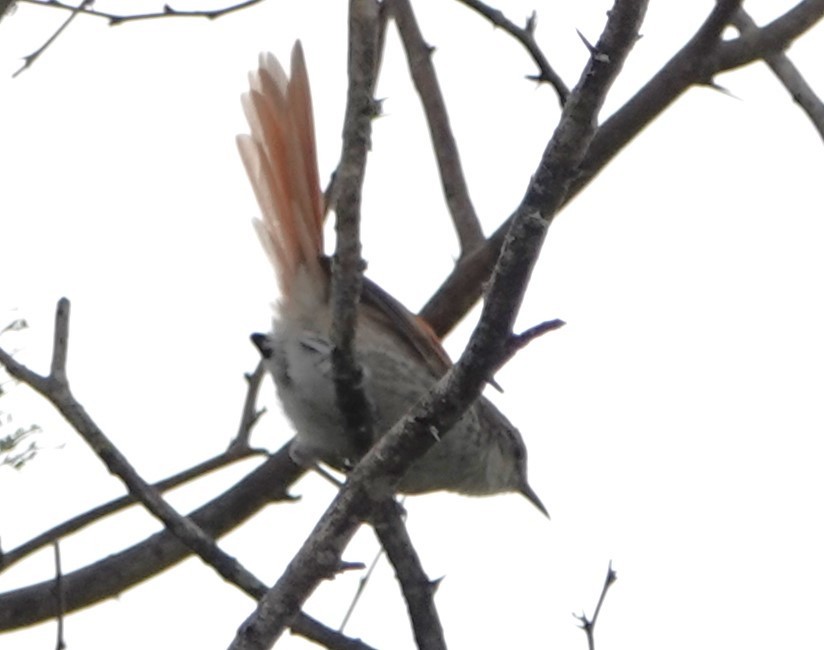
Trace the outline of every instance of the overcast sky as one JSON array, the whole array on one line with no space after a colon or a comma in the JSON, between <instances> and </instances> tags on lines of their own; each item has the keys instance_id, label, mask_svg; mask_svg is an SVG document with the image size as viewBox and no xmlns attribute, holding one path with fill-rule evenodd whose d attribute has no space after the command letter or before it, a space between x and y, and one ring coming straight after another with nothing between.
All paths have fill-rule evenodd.
<instances>
[{"instance_id":1,"label":"overcast sky","mask_svg":"<svg viewBox=\"0 0 824 650\"><path fill-rule=\"evenodd\" d=\"M619 574L596 631L601 648L820 647L824 533L820 524L824 369L822 141L763 64L719 77L730 94L694 89L654 123L554 222L518 323L521 328L558 316L569 325L533 344L497 375L506 392L490 396L520 428L530 450L530 480L553 516L549 523L517 495L478 499L437 494L408 500L409 528L430 577L445 576L436 599L452 647L586 647L571 612L592 612L610 559ZM273 1L216 21L163 20L108 27L101 21L79 18L30 70L11 80L21 58L41 45L65 14L24 4L0 24L0 242L0 325L23 316L32 327L0 337L0 343L37 370L47 367L55 302L61 295L72 299L69 373L76 396L147 480L157 480L220 451L235 433L244 394L244 376L258 361L248 334L267 329L277 284L249 224L258 210L235 149L234 134L246 130L239 99L260 50L286 58L296 37L303 40L315 97L321 176L326 180L339 155L346 80L346 3ZM476 207L488 233L515 208L559 115L553 91L524 80L534 69L521 47L455 2L419 3L422 30L431 44ZM364 252L370 276L416 310L450 269L457 249L446 215L422 117L392 28L377 95L384 98L385 117L375 122L364 202ZM73 648L225 647L254 604L194 559L66 622L66 641ZM5 549L123 491L118 482L45 404L22 387L5 384L0 410L43 427L38 458L19 472L0 467L0 535ZM303 500L271 507L220 543L266 582L273 582L333 496L330 485L311 475L293 489ZM634 93L690 36L714 3L652 3L642 37L608 100L604 117ZM508 1L506 13L518 22L537 7L539 42L570 86L588 57L574 30L596 40L609 2L532 3ZM385 562L377 572L347 631L380 648L413 647L403 604ZM62 543L65 572L134 543L159 526L136 510L104 522ZM306 609L333 627L345 612L359 577L353 573L321 586ZM824 30L819 26L789 52L813 87L824 94ZM170 495L173 505L187 512L225 488L254 465L250 462ZM275 449L291 436L267 383L262 390L269 412L255 432L255 443ZM0 592L51 577L51 553L46 551L0 576ZM53 647L55 624L49 623L1 638L3 650ZM378 546L364 530L344 557L369 563ZM475 320L472 315L445 342L455 357ZM747 3L758 21L769 20L782 2ZM286 637L281 647L306 648L306 642Z\"/></svg>"}]
</instances>

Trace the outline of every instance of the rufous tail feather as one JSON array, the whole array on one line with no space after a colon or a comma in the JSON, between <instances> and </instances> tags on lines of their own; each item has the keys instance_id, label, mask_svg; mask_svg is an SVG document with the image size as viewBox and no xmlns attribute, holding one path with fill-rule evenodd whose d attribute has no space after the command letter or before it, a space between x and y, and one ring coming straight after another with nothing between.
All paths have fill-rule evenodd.
<instances>
[{"instance_id":1,"label":"rufous tail feather","mask_svg":"<svg viewBox=\"0 0 824 650\"><path fill-rule=\"evenodd\" d=\"M302 264L321 283L325 277L319 258L323 253L323 203L319 180L311 96L303 52L299 40L292 50L290 79L272 54L261 54L258 71L250 73L250 91L241 98L252 134L238 136L237 144L262 213L262 219L255 221L255 226L262 243L275 268L283 298L289 300L295 277Z\"/></svg>"}]
</instances>

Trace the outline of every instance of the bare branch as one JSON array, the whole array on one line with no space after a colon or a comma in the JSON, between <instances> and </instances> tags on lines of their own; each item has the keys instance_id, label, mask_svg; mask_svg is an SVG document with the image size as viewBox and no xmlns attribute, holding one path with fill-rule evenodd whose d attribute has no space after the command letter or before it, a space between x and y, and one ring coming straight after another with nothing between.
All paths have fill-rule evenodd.
<instances>
[{"instance_id":1,"label":"bare branch","mask_svg":"<svg viewBox=\"0 0 824 650\"><path fill-rule=\"evenodd\" d=\"M67 385L67 379L66 368L68 349L68 335L70 312L70 304L67 298L61 298L58 302L56 311L53 350L50 373L52 379L55 383Z\"/></svg>"},{"instance_id":2,"label":"bare branch","mask_svg":"<svg viewBox=\"0 0 824 650\"><path fill-rule=\"evenodd\" d=\"M265 367L262 358L253 372L244 376L248 384L237 435L230 443L227 452L235 450L241 451L249 449L249 438L255 425L265 410L257 410L257 398L262 380L266 373Z\"/></svg>"},{"instance_id":3,"label":"bare branch","mask_svg":"<svg viewBox=\"0 0 824 650\"><path fill-rule=\"evenodd\" d=\"M566 324L563 320L557 319L545 321L529 328L520 334L512 334L506 344L506 349L504 357L501 362L502 366L506 364L514 355L533 341L547 333L561 328Z\"/></svg>"},{"instance_id":4,"label":"bare branch","mask_svg":"<svg viewBox=\"0 0 824 650\"><path fill-rule=\"evenodd\" d=\"M89 7L92 3L87 0L79 8L64 3L59 0L17 0L30 4L59 9L96 17L106 20L113 26L128 22L168 18L204 18L212 20L234 12L239 11L259 3L264 0L247 0L221 8L210 10L195 10L191 11L177 10L165 3L162 11L138 14L116 14L98 11Z\"/></svg>"},{"instance_id":5,"label":"bare branch","mask_svg":"<svg viewBox=\"0 0 824 650\"><path fill-rule=\"evenodd\" d=\"M607 575L598 600L592 619L589 619L585 614L577 615L573 615L580 621L580 626L585 632L587 638L589 650L595 650L594 631L602 605L603 605L609 587L618 579L610 561L608 567Z\"/></svg>"},{"instance_id":6,"label":"bare branch","mask_svg":"<svg viewBox=\"0 0 824 650\"><path fill-rule=\"evenodd\" d=\"M808 116L821 137L824 139L824 103L806 81L787 55L783 51L765 55L764 60L782 83L795 101ZM742 7L733 17L733 23L743 37L750 37L759 28Z\"/></svg>"},{"instance_id":7,"label":"bare branch","mask_svg":"<svg viewBox=\"0 0 824 650\"><path fill-rule=\"evenodd\" d=\"M433 598L437 584L429 580L422 567L418 556L413 546L401 516L401 507L391 498L381 503L374 509L370 520L383 548L395 570L396 576L403 592L413 629L417 648L424 650L445 650L446 646L442 628Z\"/></svg>"},{"instance_id":8,"label":"bare branch","mask_svg":"<svg viewBox=\"0 0 824 650\"><path fill-rule=\"evenodd\" d=\"M52 374L47 377L40 377L12 358L4 351L0 349L0 360L11 375L28 384L54 405L67 421L84 439L109 470L123 481L133 496L137 499L173 533L227 580L246 591L265 592L265 586L233 558L224 553L209 536L193 522L177 513L152 486L145 482L71 394L65 371L70 306L67 299L63 298L58 303L55 332L55 347L52 358Z\"/></svg>"},{"instance_id":9,"label":"bare branch","mask_svg":"<svg viewBox=\"0 0 824 650\"><path fill-rule=\"evenodd\" d=\"M409 70L423 106L439 170L444 195L459 241L462 258L485 241L479 220L471 200L464 176L459 154L440 87L431 58L433 49L424 40L409 0L391 0L389 6L396 23L406 52Z\"/></svg>"},{"instance_id":10,"label":"bare branch","mask_svg":"<svg viewBox=\"0 0 824 650\"><path fill-rule=\"evenodd\" d=\"M721 34L740 7L740 0L725 0L718 3L693 38L620 109L602 125L582 166L582 172L571 189L568 201L573 198L648 124L693 85L710 84L717 73L750 62L775 50L771 49L779 44L783 47L814 25L824 14L824 0L812 0L800 3L796 8L759 30L760 37L741 37L732 41L721 41ZM759 43L762 49L753 48L753 43Z\"/></svg>"},{"instance_id":11,"label":"bare branch","mask_svg":"<svg viewBox=\"0 0 824 650\"><path fill-rule=\"evenodd\" d=\"M717 54L710 62L713 67L713 73L736 68L747 64L771 54L786 50L796 38L813 27L824 15L824 0L802 0L796 6L770 23L736 39L722 42L718 45Z\"/></svg>"},{"instance_id":12,"label":"bare branch","mask_svg":"<svg viewBox=\"0 0 824 650\"><path fill-rule=\"evenodd\" d=\"M371 646L358 639L353 639L344 635L340 632L329 628L310 616L301 612L291 627L293 633L304 637L315 643L331 650L374 650Z\"/></svg>"},{"instance_id":13,"label":"bare branch","mask_svg":"<svg viewBox=\"0 0 824 650\"><path fill-rule=\"evenodd\" d=\"M93 564L64 575L63 581L66 598L66 612L69 613L112 597L176 564L191 555L191 551L170 531L164 529L132 547L106 557ZM211 537L219 538L246 521L264 507L275 501L289 499L287 488L305 473L305 469L295 464L290 457L287 444L232 487L187 516ZM0 631L16 629L54 618L57 612L53 601L50 597L53 581L45 582L0 594ZM257 598L257 591L249 594Z\"/></svg>"},{"instance_id":14,"label":"bare branch","mask_svg":"<svg viewBox=\"0 0 824 650\"><path fill-rule=\"evenodd\" d=\"M459 1L482 15L495 25L503 29L524 46L532 57L539 70L538 75L530 75L526 77L532 80L549 83L555 90L562 108L566 101L570 91L560 76L554 70L536 41L534 36L537 23L537 16L534 11L527 21L525 27L521 28L505 16L501 10L493 8L478 0L459 0Z\"/></svg>"},{"instance_id":15,"label":"bare branch","mask_svg":"<svg viewBox=\"0 0 824 650\"><path fill-rule=\"evenodd\" d=\"M637 0L617 0L609 14L606 28L597 45L597 55L591 58L567 103L555 134L550 142L513 225L497 267L482 318L464 354L448 374L378 441L351 473L347 482L273 588L260 600L257 610L244 622L230 647L234 650L270 647L297 613L304 602L324 577L334 570L344 549L362 520L383 500L390 497L408 467L435 443L434 432L445 436L480 393L487 378L502 355L530 273L537 257L546 228L562 203L566 191L591 141L598 112L608 89L620 70L628 52L635 41L646 4Z\"/></svg>"},{"instance_id":16,"label":"bare branch","mask_svg":"<svg viewBox=\"0 0 824 650\"><path fill-rule=\"evenodd\" d=\"M364 451L371 446L373 438L371 410L363 387L363 371L355 356L354 338L358 305L362 290L364 263L361 256L360 229L361 196L367 156L371 141L371 121L377 114L373 94L377 72L379 21L379 6L376 0L355 0L350 2L349 79L341 158L335 175L336 191L336 246L332 267L332 328L331 332L333 376L338 407L344 418L346 434L359 442L358 447Z\"/></svg>"},{"instance_id":17,"label":"bare branch","mask_svg":"<svg viewBox=\"0 0 824 650\"><path fill-rule=\"evenodd\" d=\"M79 7L65 7L72 11L71 14L42 46L35 51L23 58L24 64L11 76L16 77L25 70L29 68L63 32L75 18L80 13L84 13L94 0L84 0Z\"/></svg>"},{"instance_id":18,"label":"bare branch","mask_svg":"<svg viewBox=\"0 0 824 650\"><path fill-rule=\"evenodd\" d=\"M15 548L0 555L0 571L4 570L43 547L80 530L108 516L139 502L133 495L129 494L96 507L72 518L44 532ZM251 449L231 449L152 485L154 489L162 493L238 461L265 452Z\"/></svg>"},{"instance_id":19,"label":"bare branch","mask_svg":"<svg viewBox=\"0 0 824 650\"><path fill-rule=\"evenodd\" d=\"M383 548L380 548L378 552L360 579L356 591L344 616L339 628L341 632L344 630L356 608L358 603L368 584L381 558L384 554ZM398 502L402 504L402 499Z\"/></svg>"},{"instance_id":20,"label":"bare branch","mask_svg":"<svg viewBox=\"0 0 824 650\"><path fill-rule=\"evenodd\" d=\"M49 598L56 584L52 581L0 594L0 630L14 629L56 617L113 596L185 559L192 551L182 543L180 534L171 532L168 526L165 530L126 550L64 576L60 574L60 600ZM287 445L238 484L192 514L185 522L216 538L236 527L273 500L290 499L286 489L306 471L291 460ZM335 631L299 612L290 625L294 632L328 647L350 650L370 650L370 646ZM73 401L67 384L56 382L53 377L42 377L22 366L0 347L0 360L11 374L36 389L64 391L66 400ZM255 452L233 445L226 453L166 481L167 488L191 478L193 474L210 470L232 459ZM64 371L68 331L68 301L61 301L57 318L56 344L61 346L61 351L53 355L53 367ZM253 577L234 580L231 573L227 578L257 600L267 588ZM20 558L22 547L3 557L5 567ZM250 394L257 391L253 377L250 381ZM62 530L51 538L65 535L68 531ZM61 408L50 395L44 394L51 401ZM76 423L61 409L71 424ZM113 503L123 504L126 498ZM71 527L72 521L63 526Z\"/></svg>"},{"instance_id":21,"label":"bare branch","mask_svg":"<svg viewBox=\"0 0 824 650\"><path fill-rule=\"evenodd\" d=\"M721 40L721 34L740 6L740 0L720 0L691 40L623 106L601 125L580 168L580 173L573 182L564 200L564 205L570 201L648 124L693 85L711 84L713 76L719 72L749 62L774 50L769 48L783 47L802 34L818 21L824 13L824 0L804 0L793 9L760 30L760 37L741 38L726 42ZM478 300L488 279L513 217L510 217L483 245L458 263L450 275L418 314L428 322L439 336L444 336Z\"/></svg>"},{"instance_id":22,"label":"bare branch","mask_svg":"<svg viewBox=\"0 0 824 650\"><path fill-rule=\"evenodd\" d=\"M58 614L57 615L57 639L56 646L57 650L62 650L66 647L63 635L63 624L66 611L65 600L65 592L63 586L63 577L61 557L59 542L55 541L53 544L55 567L54 594L57 605Z\"/></svg>"}]
</instances>

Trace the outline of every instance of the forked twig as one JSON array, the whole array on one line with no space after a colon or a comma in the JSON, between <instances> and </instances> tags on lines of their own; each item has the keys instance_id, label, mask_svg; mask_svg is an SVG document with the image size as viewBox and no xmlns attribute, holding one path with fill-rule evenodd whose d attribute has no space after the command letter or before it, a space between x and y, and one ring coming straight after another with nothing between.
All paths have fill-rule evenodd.
<instances>
[{"instance_id":1,"label":"forked twig","mask_svg":"<svg viewBox=\"0 0 824 650\"><path fill-rule=\"evenodd\" d=\"M617 576L612 567L612 563L610 560L607 573L595 610L591 619L584 614L573 614L573 616L579 620L580 626L585 632L587 638L589 650L594 650L595 646L594 639L594 629L608 590L613 583L617 580Z\"/></svg>"}]
</instances>

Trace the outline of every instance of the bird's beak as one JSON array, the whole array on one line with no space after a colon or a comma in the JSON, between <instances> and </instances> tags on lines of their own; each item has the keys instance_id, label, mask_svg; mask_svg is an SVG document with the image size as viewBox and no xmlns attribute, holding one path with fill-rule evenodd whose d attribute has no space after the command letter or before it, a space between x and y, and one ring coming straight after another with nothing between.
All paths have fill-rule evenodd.
<instances>
[{"instance_id":1,"label":"bird's beak","mask_svg":"<svg viewBox=\"0 0 824 650\"><path fill-rule=\"evenodd\" d=\"M549 519L551 518L547 510L538 496L528 483L525 482L518 491L537 508L541 512Z\"/></svg>"}]
</instances>

